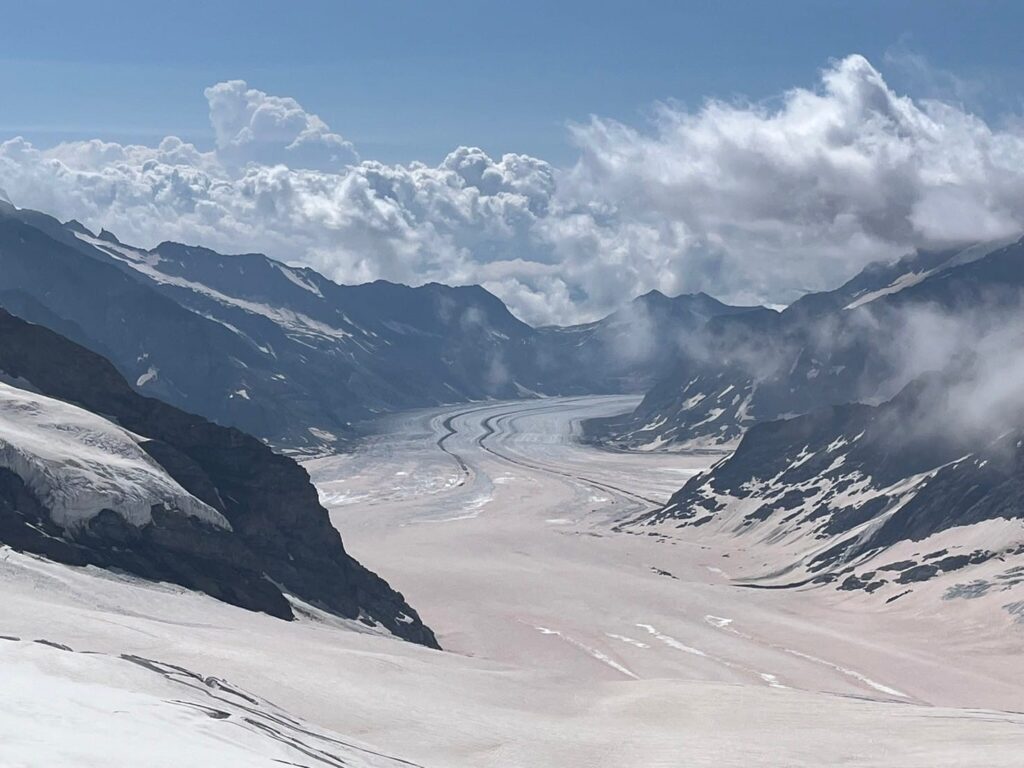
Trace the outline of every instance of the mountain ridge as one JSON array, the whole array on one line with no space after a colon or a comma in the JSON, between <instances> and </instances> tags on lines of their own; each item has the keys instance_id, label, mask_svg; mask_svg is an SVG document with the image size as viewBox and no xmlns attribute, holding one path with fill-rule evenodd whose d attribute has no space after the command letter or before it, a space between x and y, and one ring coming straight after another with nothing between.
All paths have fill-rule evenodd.
<instances>
[{"instance_id":1,"label":"mountain ridge","mask_svg":"<svg viewBox=\"0 0 1024 768\"><path fill-rule=\"evenodd\" d=\"M596 443L629 449L715 447L732 448L751 424L847 402L881 402L893 396L903 385L932 366L924 354L930 346L945 351L951 334L987 333L1000 323L1012 323L1024 308L1024 240L1014 239L943 251L918 253L888 265L874 265L835 290L806 296L781 312L759 311L715 317L691 337L678 363L648 390L634 413L585 425L588 437ZM965 349L970 348L970 338L955 340Z\"/></svg>"},{"instance_id":2,"label":"mountain ridge","mask_svg":"<svg viewBox=\"0 0 1024 768\"><path fill-rule=\"evenodd\" d=\"M46 398L30 406L67 434L67 425L88 417L90 428L82 433L82 446L113 445L109 436L96 443L97 429L133 438L149 458L150 466L164 472L212 515L208 521L181 514L162 502L153 505L148 518L132 519L101 501L76 525L66 525L20 461L0 470L0 542L68 564L119 568L148 579L170 581L242 607L290 620L294 615L288 595L338 615L385 629L397 636L437 648L437 641L415 612L383 579L361 566L346 551L304 468L236 429L222 427L135 392L107 360L43 327L30 324L0 309L0 369L20 392L36 391ZM80 458L41 455L27 443L28 432L7 431L7 442L37 465L55 472L81 464ZM128 478L123 446L97 467L117 491ZM93 483L87 483L81 492L94 493ZM79 409L62 415L61 407ZM221 515L227 526L215 522Z\"/></svg>"},{"instance_id":3,"label":"mountain ridge","mask_svg":"<svg viewBox=\"0 0 1024 768\"><path fill-rule=\"evenodd\" d=\"M625 532L659 531L669 537L685 535L688 541L724 540L738 547L756 546L764 566L739 582L755 587L794 588L829 585L842 591L862 591L891 601L913 590L915 584L957 573L949 579L970 581L982 592L1008 590L1024 580L1024 410L1007 419L1019 427L1001 435L998 429L971 435L951 431L935 419L958 406L949 396L951 382L946 374L931 374L909 383L894 399L880 405L848 404L833 406L790 418L756 424L745 433L735 452L692 479L662 507L642 514L618 527ZM950 598L958 594L954 584L947 585Z\"/></svg>"},{"instance_id":4,"label":"mountain ridge","mask_svg":"<svg viewBox=\"0 0 1024 768\"><path fill-rule=\"evenodd\" d=\"M675 357L665 354L658 335L677 341L711 317L740 311L701 293L671 298L652 291L605 318L583 326L535 329L517 319L498 298L480 286L446 286L436 282L414 287L380 280L356 286L339 285L309 268L289 266L258 253L223 255L206 248L167 241L147 250L123 244L113 234L95 235L77 221L62 223L47 214L0 205L0 304L34 322L52 326L110 359L135 388L225 425L236 426L278 447L299 453L343 449L359 432L359 423L389 411L467 401L595 392L610 393L644 390Z\"/></svg>"}]
</instances>

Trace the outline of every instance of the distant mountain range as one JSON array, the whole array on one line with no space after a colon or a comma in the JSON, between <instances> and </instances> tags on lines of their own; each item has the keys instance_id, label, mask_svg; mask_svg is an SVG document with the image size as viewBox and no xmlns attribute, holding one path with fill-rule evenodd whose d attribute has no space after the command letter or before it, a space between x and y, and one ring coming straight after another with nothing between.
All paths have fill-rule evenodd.
<instances>
[{"instance_id":1,"label":"distant mountain range","mask_svg":"<svg viewBox=\"0 0 1024 768\"><path fill-rule=\"evenodd\" d=\"M807 295L779 313L765 308L716 316L687 336L681 352L673 351L674 367L654 384L632 414L588 423L587 432L592 441L622 448L643 450L719 446L734 447L744 431L754 424L844 403L859 402L880 403L890 398L916 376L940 365L944 354L956 354L950 334L969 327L979 335L1018 315L1024 305L1024 242L1019 240L915 254L894 263L873 265L835 291Z\"/></svg>"},{"instance_id":2,"label":"distant mountain range","mask_svg":"<svg viewBox=\"0 0 1024 768\"><path fill-rule=\"evenodd\" d=\"M599 322L576 327L534 329L516 319L499 299L478 286L454 287L430 284L415 288L380 281L360 286L340 286L310 269L288 266L259 254L225 255L203 248L165 242L150 251L125 245L109 232L92 233L75 221L62 223L49 216L0 202L0 305L17 315L48 327L110 359L135 389L225 425L235 426L281 448L315 451L346 443L356 424L381 412L470 400L600 392L642 391L676 362L670 340L684 337L711 318L741 311L701 294L670 299L654 292Z\"/></svg>"}]
</instances>

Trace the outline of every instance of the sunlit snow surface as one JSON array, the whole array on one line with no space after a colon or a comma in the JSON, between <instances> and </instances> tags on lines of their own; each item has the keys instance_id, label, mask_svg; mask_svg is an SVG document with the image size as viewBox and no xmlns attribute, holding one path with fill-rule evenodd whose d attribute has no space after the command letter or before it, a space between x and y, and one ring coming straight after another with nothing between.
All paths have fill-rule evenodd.
<instances>
[{"instance_id":1,"label":"sunlit snow surface","mask_svg":"<svg viewBox=\"0 0 1024 768\"><path fill-rule=\"evenodd\" d=\"M63 402L0 383L0 466L11 470L21 478L62 527L71 528L81 524L105 509L114 510L136 526L150 521L152 507L161 505L222 527L229 527L229 523L220 513L188 493L144 452L135 436L99 416Z\"/></svg>"},{"instance_id":2,"label":"sunlit snow surface","mask_svg":"<svg viewBox=\"0 0 1024 768\"><path fill-rule=\"evenodd\" d=\"M431 651L299 606L294 623L247 611L172 585L150 583L95 569L73 569L0 549L0 634L22 638L0 643L0 669L28 669L40 689L0 702L0 719L13 724L0 734L0 749L57 733L65 750L105 732L106 758L47 760L43 765L163 766L142 746L130 755L117 742L137 719L155 751L173 751L176 766L239 765L373 765L382 758L324 740L324 736L431 768L631 768L652 766L730 768L850 766L908 768L1019 767L1024 745L1024 716L1019 715L1024 635L1005 605L1022 600L1018 591L944 600L955 579L934 579L890 606L874 596L831 589L754 590L736 583L765 570L767 550L728 531L702 533L700 541L618 525L668 498L694 472L706 468L716 456L602 452L575 442L581 418L629 410L636 398L591 398L473 404L394 416L350 454L305 462L352 554L398 587L437 634L446 652ZM219 720L193 707L225 693L225 687L258 701L256 716L232 693L231 716ZM172 681L122 654L180 667ZM337 761L278 752L297 743L322 749ZM36 639L66 644L76 653L41 646L34 657ZM77 685L101 685L82 701ZM186 751L191 744L225 753Z\"/></svg>"},{"instance_id":3,"label":"sunlit snow surface","mask_svg":"<svg viewBox=\"0 0 1024 768\"><path fill-rule=\"evenodd\" d=\"M101 768L136 765L148 768L179 768L183 766L208 766L212 768L256 768L262 766L349 766L353 768L391 768L415 764L395 759L299 719L268 702L225 681L182 667L132 655L120 657L91 653L8 637L0 640L0 667L4 679L0 699L0 764L7 768Z\"/></svg>"}]
</instances>

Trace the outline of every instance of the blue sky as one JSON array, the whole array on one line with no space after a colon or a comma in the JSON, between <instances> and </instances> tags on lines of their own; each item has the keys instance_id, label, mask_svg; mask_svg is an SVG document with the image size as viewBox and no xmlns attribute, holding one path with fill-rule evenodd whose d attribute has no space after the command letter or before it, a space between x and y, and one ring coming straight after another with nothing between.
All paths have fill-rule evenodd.
<instances>
[{"instance_id":1,"label":"blue sky","mask_svg":"<svg viewBox=\"0 0 1024 768\"><path fill-rule=\"evenodd\" d=\"M473 1L141 2L37 0L5 4L0 25L0 190L16 204L114 231L127 242L149 247L167 238L230 252L259 251L351 284L380 278L407 283L482 284L531 324L594 320L653 288L668 294L703 291L737 303L786 304L807 291L834 287L873 261L893 259L914 250L1019 236L1024 230L1024 2L827 0L677 2Z\"/></svg>"},{"instance_id":2,"label":"blue sky","mask_svg":"<svg viewBox=\"0 0 1024 768\"><path fill-rule=\"evenodd\" d=\"M566 165L574 156L565 125L593 114L636 123L655 100L674 99L693 109L707 96L764 98L798 85L813 87L819 70L832 58L860 52L881 69L896 90L956 98L993 122L1020 110L1020 93L1024 92L1024 2L790 1L766 2L563 2L452 0L447 2L327 1L289 2L234 1L161 3L65 0L6 3L0 34L0 136L24 135L39 146L78 137L147 143L171 133L206 147L213 142L202 88L234 77L266 92L292 96L359 147L362 156L389 162L438 161L455 145L479 145L492 154L516 150ZM906 62L908 53L925 59L927 74Z\"/></svg>"}]
</instances>

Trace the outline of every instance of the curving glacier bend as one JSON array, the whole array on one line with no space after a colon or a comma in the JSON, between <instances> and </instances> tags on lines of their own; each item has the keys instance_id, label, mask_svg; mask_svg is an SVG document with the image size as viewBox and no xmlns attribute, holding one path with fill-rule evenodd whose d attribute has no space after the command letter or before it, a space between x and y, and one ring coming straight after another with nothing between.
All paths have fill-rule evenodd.
<instances>
[{"instance_id":1,"label":"curving glacier bend","mask_svg":"<svg viewBox=\"0 0 1024 768\"><path fill-rule=\"evenodd\" d=\"M1018 699L1021 665L1016 655L1024 642L1019 632L1003 630L992 622L1013 623L993 600L951 604L940 597L952 581L924 584L901 605L828 589L751 589L748 581L774 569L770 550L757 540L714 533L697 537L692 529L634 527L628 523L663 504L686 480L725 457L725 453L643 454L596 450L578 441L581 420L629 410L637 399L614 395L479 404L393 416L354 454L314 460L306 464L334 521L360 555L388 573L433 623L444 649L560 673L570 670L584 679L684 679L805 690L942 705L1014 707ZM981 644L991 651L965 658L962 651Z\"/></svg>"},{"instance_id":2,"label":"curving glacier bend","mask_svg":"<svg viewBox=\"0 0 1024 768\"><path fill-rule=\"evenodd\" d=\"M632 454L598 450L576 442L581 418L626 412L637 400L629 397L587 397L473 404L387 416L353 453L309 460L307 467L350 550L370 567L385 573L434 628L445 652L431 651L299 605L297 622L287 623L229 606L197 593L88 569L72 569L6 551L0 553L0 634L21 639L0 644L4 668L93 684L100 666L125 656L176 666L248 694L294 727L316 734L290 743L281 758L299 765L336 764L293 750L335 744L331 759L429 766L818 766L824 764L926 766L1017 766L1024 743L1024 715L1020 715L1021 635L991 623L1007 616L989 595L957 603L955 612L941 596L949 584L930 581L903 600L888 605L865 594L821 589L749 589L740 582L773 566L755 542L635 528L627 522L665 502L689 477L722 458L722 454ZM31 686L19 686L20 699L0 699L0 709L31 706L80 724L82 712L60 713L53 702L32 701ZM55 751L51 765L106 765L69 736L67 749ZM194 733L197 722L139 703L170 735ZM216 742L236 718L263 718L231 710L222 721L203 715L201 732ZM261 753L252 726L232 746ZM112 669L98 684L116 688L127 676ZM31 639L102 655L82 655L39 643L23 651ZM150 693L165 704L178 696L156 685ZM361 745L356 755L337 745Z\"/></svg>"}]
</instances>

